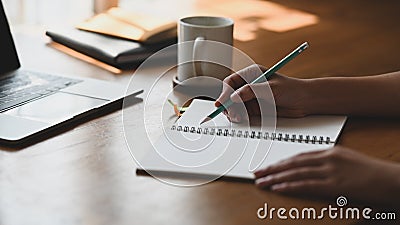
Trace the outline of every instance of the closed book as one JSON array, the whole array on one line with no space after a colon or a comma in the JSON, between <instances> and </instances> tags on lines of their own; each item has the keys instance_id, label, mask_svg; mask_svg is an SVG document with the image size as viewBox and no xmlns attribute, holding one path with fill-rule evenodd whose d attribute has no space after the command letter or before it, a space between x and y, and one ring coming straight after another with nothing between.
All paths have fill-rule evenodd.
<instances>
[{"instance_id":1,"label":"closed book","mask_svg":"<svg viewBox=\"0 0 400 225\"><path fill-rule=\"evenodd\" d=\"M74 29L70 29L66 30L47 30L46 35L50 37L53 41L63 45L76 51L96 59L100 61L120 69L132 69L136 67L147 58L156 52L166 47L176 43L177 41L176 37L171 37L160 42L148 44L126 40L105 35ZM165 55L165 57L177 57L173 55L177 53L172 52L171 55Z\"/></svg>"},{"instance_id":2,"label":"closed book","mask_svg":"<svg viewBox=\"0 0 400 225\"><path fill-rule=\"evenodd\" d=\"M152 15L140 14L139 13L116 7L113 7L105 12L96 15L82 22L76 26L79 29L88 31L126 39L141 42L159 42L169 36L176 36L177 30L177 25L176 21L165 18Z\"/></svg>"}]
</instances>

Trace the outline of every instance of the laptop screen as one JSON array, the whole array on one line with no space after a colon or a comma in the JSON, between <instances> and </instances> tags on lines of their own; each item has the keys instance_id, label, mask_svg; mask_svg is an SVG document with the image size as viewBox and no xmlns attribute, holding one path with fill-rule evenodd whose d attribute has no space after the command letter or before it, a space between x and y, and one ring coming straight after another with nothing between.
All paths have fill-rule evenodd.
<instances>
[{"instance_id":1,"label":"laptop screen","mask_svg":"<svg viewBox=\"0 0 400 225\"><path fill-rule=\"evenodd\" d=\"M12 37L7 19L5 13L2 1L0 0L0 50L0 76L5 74L6 73L16 69L20 67L20 65L18 57Z\"/></svg>"}]
</instances>

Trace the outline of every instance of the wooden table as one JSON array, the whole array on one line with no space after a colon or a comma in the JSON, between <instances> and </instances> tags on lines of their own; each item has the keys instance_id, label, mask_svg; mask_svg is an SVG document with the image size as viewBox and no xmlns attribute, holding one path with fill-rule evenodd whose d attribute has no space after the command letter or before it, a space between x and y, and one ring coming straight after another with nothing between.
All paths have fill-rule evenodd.
<instances>
[{"instance_id":1,"label":"wooden table","mask_svg":"<svg viewBox=\"0 0 400 225\"><path fill-rule=\"evenodd\" d=\"M121 110L89 121L39 143L16 151L0 146L0 224L143 224L283 224L287 223L318 224L323 221L258 220L256 210L267 202L270 207L322 207L335 204L334 199L315 200L281 195L257 189L254 185L247 183L216 181L206 185L190 188L184 188L164 184L150 177L135 175L136 166L128 150L123 133L122 114ZM360 0L354 1L294 1L280 0L274 2L282 6L315 15L318 19L315 24L283 32L277 32L257 28L253 33L254 40L246 41L235 40L235 45L254 59L258 63L269 66L302 41L309 41L311 48L280 71L290 76L305 78L337 75L354 76L375 74L400 70L398 57L400 50L399 3L394 1L382 2ZM45 45L44 38L36 33L17 32L16 40L22 63L27 68L57 73L97 78L124 84L128 83L133 71L128 71L122 74L112 74L99 68L66 55ZM353 148L363 153L388 160L400 162L400 121L396 119L362 118L349 118L338 144ZM369 221L334 220L324 219L324 224L365 223ZM154 78L151 74L135 74L139 86ZM128 126L133 126L144 117L138 113L129 122ZM128 108L134 112L143 108L144 103L140 102ZM170 89L173 83L165 81L159 85L165 89ZM260 18L249 15L248 20L256 24ZM142 140L137 140L139 147ZM239 30L245 27L236 26Z\"/></svg>"}]
</instances>

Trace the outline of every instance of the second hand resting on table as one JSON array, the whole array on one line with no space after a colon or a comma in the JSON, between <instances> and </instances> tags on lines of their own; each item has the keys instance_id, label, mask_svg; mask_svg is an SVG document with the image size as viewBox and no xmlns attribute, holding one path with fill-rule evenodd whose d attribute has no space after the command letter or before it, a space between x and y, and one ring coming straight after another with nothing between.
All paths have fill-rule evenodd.
<instances>
[{"instance_id":1,"label":"second hand resting on table","mask_svg":"<svg viewBox=\"0 0 400 225\"><path fill-rule=\"evenodd\" d=\"M244 102L249 117L260 115L259 101L269 102L275 101L278 116L287 117L301 117L314 114L328 114L360 116L398 117L400 113L400 71L381 75L361 77L333 77L309 79L298 79L276 74L267 83L249 84L244 80L251 80L257 77L261 70L266 71L264 67L255 65L246 68L225 78L222 92L215 104L218 107L229 98L236 103ZM327 151L319 151L300 154L255 172L257 186L282 193L311 194L326 197L336 197L342 194L361 201L381 204L398 204L400 183L400 164L381 160L366 156L341 146L337 146ZM234 104L224 112L231 122L241 122L247 116ZM267 85L271 88L275 99L271 99Z\"/></svg>"}]
</instances>

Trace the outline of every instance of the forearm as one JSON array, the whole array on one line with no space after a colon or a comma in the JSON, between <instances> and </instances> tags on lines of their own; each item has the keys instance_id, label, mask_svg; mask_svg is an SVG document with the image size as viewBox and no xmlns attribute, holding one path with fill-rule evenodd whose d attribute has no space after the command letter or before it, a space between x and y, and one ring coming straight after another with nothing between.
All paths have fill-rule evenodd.
<instances>
[{"instance_id":1,"label":"forearm","mask_svg":"<svg viewBox=\"0 0 400 225\"><path fill-rule=\"evenodd\" d=\"M400 116L400 71L397 72L373 76L361 77L339 77L317 78L308 80L306 90L310 100L306 104L307 114L337 114L361 116L386 116L391 117L396 116Z\"/></svg>"}]
</instances>

